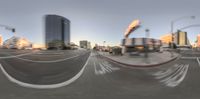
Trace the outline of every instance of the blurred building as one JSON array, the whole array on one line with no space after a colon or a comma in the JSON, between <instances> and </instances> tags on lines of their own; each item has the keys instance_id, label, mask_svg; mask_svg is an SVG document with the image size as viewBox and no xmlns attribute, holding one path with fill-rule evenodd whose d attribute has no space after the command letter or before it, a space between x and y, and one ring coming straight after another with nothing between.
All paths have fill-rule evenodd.
<instances>
[{"instance_id":1,"label":"blurred building","mask_svg":"<svg viewBox=\"0 0 200 99\"><path fill-rule=\"evenodd\" d=\"M168 44L172 42L172 34L166 34L162 36L161 35L160 40L161 40L163 44Z\"/></svg>"},{"instance_id":2,"label":"blurred building","mask_svg":"<svg viewBox=\"0 0 200 99\"><path fill-rule=\"evenodd\" d=\"M46 47L49 49L63 49L65 47L70 45L70 20L69 20L64 17L56 15L46 15L45 18L45 35Z\"/></svg>"},{"instance_id":3,"label":"blurred building","mask_svg":"<svg viewBox=\"0 0 200 99\"><path fill-rule=\"evenodd\" d=\"M142 52L155 51L159 51L160 49L160 47L162 44L161 40L159 40L151 38L128 38L131 33L140 27L141 22L138 20L134 20L128 27L125 32L124 35L124 39L122 39L122 44L121 42L122 48L122 54L129 53L127 54L138 52Z\"/></svg>"},{"instance_id":4,"label":"blurred building","mask_svg":"<svg viewBox=\"0 0 200 99\"><path fill-rule=\"evenodd\" d=\"M136 52L140 51L142 52L146 49L144 48L148 48L148 51L159 51L160 47L161 45L162 47L162 43L161 40L150 38L125 38L127 39L123 39L122 42L123 50L122 48L123 52L122 53Z\"/></svg>"},{"instance_id":5,"label":"blurred building","mask_svg":"<svg viewBox=\"0 0 200 99\"><path fill-rule=\"evenodd\" d=\"M12 36L14 37L10 37L12 38L6 40L6 41L3 42L3 46L4 48L13 49L22 49L31 48L32 44L25 38L23 38Z\"/></svg>"},{"instance_id":6,"label":"blurred building","mask_svg":"<svg viewBox=\"0 0 200 99\"><path fill-rule=\"evenodd\" d=\"M200 47L200 34L197 35L196 47Z\"/></svg>"},{"instance_id":7,"label":"blurred building","mask_svg":"<svg viewBox=\"0 0 200 99\"><path fill-rule=\"evenodd\" d=\"M191 45L189 41L187 36L187 32L179 31L178 30L175 34L174 38L174 42L177 46L178 47L186 47Z\"/></svg>"},{"instance_id":8,"label":"blurred building","mask_svg":"<svg viewBox=\"0 0 200 99\"><path fill-rule=\"evenodd\" d=\"M90 42L86 40L83 40L79 42L79 44L80 48L89 49L91 49L91 43Z\"/></svg>"},{"instance_id":9,"label":"blurred building","mask_svg":"<svg viewBox=\"0 0 200 99\"><path fill-rule=\"evenodd\" d=\"M3 42L3 38L0 34L0 48L2 46Z\"/></svg>"},{"instance_id":10,"label":"blurred building","mask_svg":"<svg viewBox=\"0 0 200 99\"><path fill-rule=\"evenodd\" d=\"M32 44L32 49L44 49L42 50L46 49L46 48L45 44Z\"/></svg>"}]
</instances>

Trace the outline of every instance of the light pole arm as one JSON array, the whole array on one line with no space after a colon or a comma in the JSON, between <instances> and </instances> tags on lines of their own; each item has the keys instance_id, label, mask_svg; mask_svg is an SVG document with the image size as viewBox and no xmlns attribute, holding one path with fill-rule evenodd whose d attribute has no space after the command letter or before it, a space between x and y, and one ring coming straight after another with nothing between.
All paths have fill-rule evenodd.
<instances>
[{"instance_id":1,"label":"light pole arm","mask_svg":"<svg viewBox=\"0 0 200 99\"><path fill-rule=\"evenodd\" d=\"M194 27L200 27L200 24L195 24L193 25L186 26L184 27L177 30L183 30Z\"/></svg>"},{"instance_id":2,"label":"light pole arm","mask_svg":"<svg viewBox=\"0 0 200 99\"><path fill-rule=\"evenodd\" d=\"M180 17L171 21L171 31L173 34L174 27L174 23L180 20L182 20L188 18L195 19L195 16L182 16L184 17Z\"/></svg>"}]
</instances>

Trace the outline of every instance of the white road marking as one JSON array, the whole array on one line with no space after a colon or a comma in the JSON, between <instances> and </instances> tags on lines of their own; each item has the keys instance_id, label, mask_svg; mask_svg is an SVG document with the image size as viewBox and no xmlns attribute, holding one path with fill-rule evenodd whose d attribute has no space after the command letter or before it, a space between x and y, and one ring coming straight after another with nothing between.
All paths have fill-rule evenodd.
<instances>
[{"instance_id":1,"label":"white road marking","mask_svg":"<svg viewBox=\"0 0 200 99\"><path fill-rule=\"evenodd\" d=\"M180 84L184 79L187 73L189 65L185 65L187 66L184 66L183 70L179 72L176 76L172 77L170 77L170 79L165 82L166 85L170 87L174 87Z\"/></svg>"},{"instance_id":2,"label":"white road marking","mask_svg":"<svg viewBox=\"0 0 200 99\"><path fill-rule=\"evenodd\" d=\"M198 57L196 58L199 65L200 67L200 62Z\"/></svg>"},{"instance_id":3,"label":"white road marking","mask_svg":"<svg viewBox=\"0 0 200 99\"><path fill-rule=\"evenodd\" d=\"M94 61L94 65L95 73L97 75L102 75L108 73L110 73L117 70L120 70L120 68L116 67L114 67L109 63L106 61L99 61L98 65L100 68L100 70L97 70L97 66ZM96 60L97 62L97 59Z\"/></svg>"},{"instance_id":4,"label":"white road marking","mask_svg":"<svg viewBox=\"0 0 200 99\"><path fill-rule=\"evenodd\" d=\"M16 58L24 61L38 63L51 63L60 62L74 58L81 56L82 55L78 55L74 56L62 59L55 60L47 61L36 61L28 59L17 57Z\"/></svg>"},{"instance_id":5,"label":"white road marking","mask_svg":"<svg viewBox=\"0 0 200 99\"><path fill-rule=\"evenodd\" d=\"M159 71L153 74L155 76L160 76L165 75L169 73L171 73L175 70L181 66L177 64L174 65L174 66L164 71Z\"/></svg>"},{"instance_id":6,"label":"white road marking","mask_svg":"<svg viewBox=\"0 0 200 99\"><path fill-rule=\"evenodd\" d=\"M37 52L30 52L32 53L27 53L16 55L9 56L1 57L0 58L1 59L3 59L14 58L19 57L29 55L36 53Z\"/></svg>"},{"instance_id":7,"label":"white road marking","mask_svg":"<svg viewBox=\"0 0 200 99\"><path fill-rule=\"evenodd\" d=\"M177 63L174 67L167 69L169 70L164 71L160 71L154 74L152 75L154 75L156 79L161 79L160 83L161 82L163 83L167 86L170 87L174 87L179 85L184 79L187 73L189 66L189 64L181 64L177 65Z\"/></svg>"},{"instance_id":8,"label":"white road marking","mask_svg":"<svg viewBox=\"0 0 200 99\"><path fill-rule=\"evenodd\" d=\"M62 59L55 60L47 61L36 61L28 59L22 58L20 57L23 56L30 55L36 53L37 55L37 52L33 52L31 53L27 53L13 56L0 57L0 59L5 59L12 58L16 58L24 61L38 63L51 63L60 62L74 58L81 56L82 55L77 55L70 57ZM84 55L84 54L83 53L83 55Z\"/></svg>"},{"instance_id":9,"label":"white road marking","mask_svg":"<svg viewBox=\"0 0 200 99\"><path fill-rule=\"evenodd\" d=\"M161 80L161 82L165 82L171 80L171 78L176 76L180 74L184 69L185 66L181 65L181 69L180 67L177 71L171 73L171 75L167 75L169 76L163 80Z\"/></svg>"},{"instance_id":10,"label":"white road marking","mask_svg":"<svg viewBox=\"0 0 200 99\"><path fill-rule=\"evenodd\" d=\"M156 77L157 79L161 79L170 75L175 72L177 72L181 70L183 66L184 65L180 65L175 68L171 68L167 70L167 71L162 74L161 74Z\"/></svg>"},{"instance_id":11,"label":"white road marking","mask_svg":"<svg viewBox=\"0 0 200 99\"><path fill-rule=\"evenodd\" d=\"M94 65L95 73L97 76L98 74L96 67L96 63L94 61Z\"/></svg>"},{"instance_id":12,"label":"white road marking","mask_svg":"<svg viewBox=\"0 0 200 99\"><path fill-rule=\"evenodd\" d=\"M85 69L89 61L90 57L91 56L89 56L84 66L83 67L75 76L68 80L64 82L56 84L44 85L31 84L20 81L14 78L8 74L1 64L0 63L0 68L3 73L10 81L19 85L23 87L31 88L40 89L50 89L62 87L68 85L72 83L80 77L83 73L83 72Z\"/></svg>"}]
</instances>

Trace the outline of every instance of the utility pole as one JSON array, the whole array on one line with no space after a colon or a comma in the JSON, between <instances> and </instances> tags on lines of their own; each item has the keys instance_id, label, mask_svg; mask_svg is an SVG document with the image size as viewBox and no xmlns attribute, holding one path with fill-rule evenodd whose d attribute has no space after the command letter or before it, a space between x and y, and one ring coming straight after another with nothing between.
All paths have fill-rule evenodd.
<instances>
[{"instance_id":1,"label":"utility pole","mask_svg":"<svg viewBox=\"0 0 200 99\"><path fill-rule=\"evenodd\" d=\"M144 48L145 46L144 50L145 48L145 58L148 58L148 44L147 40L149 37L149 32L150 30L149 29L145 29L145 34L146 38Z\"/></svg>"}]
</instances>

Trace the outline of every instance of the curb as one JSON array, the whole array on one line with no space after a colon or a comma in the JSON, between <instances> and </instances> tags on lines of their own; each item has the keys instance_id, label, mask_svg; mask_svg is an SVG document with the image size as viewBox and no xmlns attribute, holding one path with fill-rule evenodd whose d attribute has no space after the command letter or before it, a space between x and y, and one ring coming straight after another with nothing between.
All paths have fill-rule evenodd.
<instances>
[{"instance_id":1,"label":"curb","mask_svg":"<svg viewBox=\"0 0 200 99\"><path fill-rule=\"evenodd\" d=\"M123 65L131 67L144 68L142 67L147 68L154 67L165 64L167 63L175 60L178 59L179 55L178 56L171 59L167 61L161 63L148 65L135 65L123 63L115 60L107 57L98 53L99 55L109 60L110 61Z\"/></svg>"}]
</instances>

